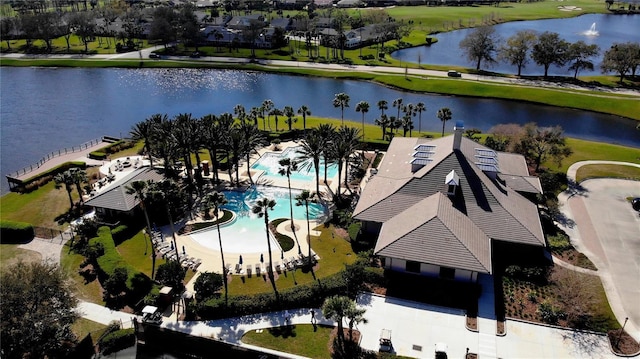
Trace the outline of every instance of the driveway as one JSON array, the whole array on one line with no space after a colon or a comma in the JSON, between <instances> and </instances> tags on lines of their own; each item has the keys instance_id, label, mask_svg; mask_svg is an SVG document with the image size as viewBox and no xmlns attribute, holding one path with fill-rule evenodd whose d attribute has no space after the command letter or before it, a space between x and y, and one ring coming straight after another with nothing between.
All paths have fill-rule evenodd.
<instances>
[{"instance_id":1,"label":"driveway","mask_svg":"<svg viewBox=\"0 0 640 359\"><path fill-rule=\"evenodd\" d=\"M624 318L629 317L626 329L637 341L640 337L640 305L637 300L640 296L640 215L632 209L627 197L640 197L640 182L615 179L593 179L581 182L582 190L568 200L569 208L566 212L570 212L578 230L577 236L571 236L579 248L594 262L603 281L611 306L619 321L623 324Z\"/></svg>"},{"instance_id":2,"label":"driveway","mask_svg":"<svg viewBox=\"0 0 640 359\"><path fill-rule=\"evenodd\" d=\"M629 318L625 331L640 342L640 306L637 301L640 295L640 216L633 210L626 198L640 196L640 182L617 179L596 179L584 181L578 185L575 181L577 171L581 166L596 164L611 164L629 166L640 168L640 163L594 160L575 162L567 169L567 178L570 184L569 188L558 196L565 219L560 225L570 237L572 244L589 258L596 266L612 310L621 325Z\"/></svg>"}]
</instances>

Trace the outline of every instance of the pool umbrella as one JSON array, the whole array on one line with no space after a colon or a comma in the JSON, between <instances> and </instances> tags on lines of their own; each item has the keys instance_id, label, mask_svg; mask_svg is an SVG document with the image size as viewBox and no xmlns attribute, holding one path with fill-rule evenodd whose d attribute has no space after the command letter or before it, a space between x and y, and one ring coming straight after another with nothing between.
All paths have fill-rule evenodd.
<instances>
[{"instance_id":1,"label":"pool umbrella","mask_svg":"<svg viewBox=\"0 0 640 359\"><path fill-rule=\"evenodd\" d=\"M263 254L261 254L260 258L260 262L263 263L264 261Z\"/></svg>"},{"instance_id":2,"label":"pool umbrella","mask_svg":"<svg viewBox=\"0 0 640 359\"><path fill-rule=\"evenodd\" d=\"M182 249L183 254L186 254L185 248L183 244Z\"/></svg>"},{"instance_id":3,"label":"pool umbrella","mask_svg":"<svg viewBox=\"0 0 640 359\"><path fill-rule=\"evenodd\" d=\"M174 248L173 242L170 242L171 247L170 247L172 251Z\"/></svg>"},{"instance_id":4,"label":"pool umbrella","mask_svg":"<svg viewBox=\"0 0 640 359\"><path fill-rule=\"evenodd\" d=\"M241 254L239 257L239 264L242 265L243 263L243 258Z\"/></svg>"},{"instance_id":5,"label":"pool umbrella","mask_svg":"<svg viewBox=\"0 0 640 359\"><path fill-rule=\"evenodd\" d=\"M284 251L281 250L281 258L283 261L284 257Z\"/></svg>"}]
</instances>

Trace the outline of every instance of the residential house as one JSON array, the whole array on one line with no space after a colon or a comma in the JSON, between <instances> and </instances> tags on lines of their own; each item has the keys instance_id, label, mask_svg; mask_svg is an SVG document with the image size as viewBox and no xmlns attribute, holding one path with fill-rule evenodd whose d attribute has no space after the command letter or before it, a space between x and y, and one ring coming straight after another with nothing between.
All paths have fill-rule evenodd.
<instances>
[{"instance_id":1,"label":"residential house","mask_svg":"<svg viewBox=\"0 0 640 359\"><path fill-rule=\"evenodd\" d=\"M375 175L371 178L362 192L353 214L354 218L362 221L364 231L377 235L374 253L381 258L384 267L391 270L464 281L475 282L479 273L492 274L494 263L507 253L513 257L543 254L545 242L537 206L527 198L542 192L538 177L529 176L525 158L520 155L494 151L462 135L464 126L460 121L456 125L454 135L436 139L395 137L392 141Z\"/></svg>"}]
</instances>

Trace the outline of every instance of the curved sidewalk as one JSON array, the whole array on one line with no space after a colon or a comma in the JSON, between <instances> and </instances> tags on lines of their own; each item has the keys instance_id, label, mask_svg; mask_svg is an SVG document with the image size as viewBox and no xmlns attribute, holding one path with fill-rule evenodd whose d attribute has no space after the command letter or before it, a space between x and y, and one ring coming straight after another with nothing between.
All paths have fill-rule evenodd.
<instances>
[{"instance_id":1,"label":"curved sidewalk","mask_svg":"<svg viewBox=\"0 0 640 359\"><path fill-rule=\"evenodd\" d=\"M559 224L565 231L577 249L589 257L599 270L593 273L600 277L612 310L621 325L629 318L625 330L637 340L640 340L640 306L637 301L640 290L640 272L637 264L638 258L633 254L640 252L640 239L633 239L633 228L638 227L636 233L640 233L640 218L633 219L630 206L625 212L625 197L634 193L640 196L640 182L615 179L603 179L589 180L579 184L575 180L578 169L584 165L607 164L640 167L638 163L593 160L574 163L567 171L569 186L558 198L565 220ZM630 233L626 228L632 228ZM628 211L631 215L625 216Z\"/></svg>"}]
</instances>

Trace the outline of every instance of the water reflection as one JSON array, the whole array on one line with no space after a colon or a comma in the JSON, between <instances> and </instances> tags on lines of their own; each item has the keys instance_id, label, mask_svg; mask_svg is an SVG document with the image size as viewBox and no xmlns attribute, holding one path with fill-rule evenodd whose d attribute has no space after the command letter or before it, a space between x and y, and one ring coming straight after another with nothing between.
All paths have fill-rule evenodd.
<instances>
[{"instance_id":1,"label":"water reflection","mask_svg":"<svg viewBox=\"0 0 640 359\"><path fill-rule=\"evenodd\" d=\"M315 116L340 118L340 109L331 105L335 93L344 92L351 96L351 107L345 109L345 119L361 122L361 114L355 112L355 104L361 101L368 101L372 107L365 117L367 123L373 123L380 113L376 103L383 99L389 101L390 113L396 114L391 104L395 98L403 98L405 104L424 102L427 109L422 115L422 128L426 131L440 131L442 125L436 116L438 109L445 107L452 109L454 120L464 120L467 128L478 128L484 131L499 123L525 123L533 121L543 125L563 125L568 136L635 146L640 146L640 131L635 130L635 122L609 115L508 101L409 93L365 82L211 69L84 69L14 68L0 67L0 157L0 171L4 175L35 162L48 153L66 147L70 147L104 135L127 136L132 125L156 113L165 113L171 116L181 113L192 113L194 117L233 111L235 104L243 104L247 110L254 106L260 106L264 99L271 99L278 109L288 105L296 109L306 104ZM3 190L7 181L2 181Z\"/></svg>"},{"instance_id":2,"label":"water reflection","mask_svg":"<svg viewBox=\"0 0 640 359\"><path fill-rule=\"evenodd\" d=\"M493 26L497 33L504 40L521 30L530 30L540 33L547 31L556 32L562 38L571 43L581 40L588 44L597 44L600 48L600 55L593 58L594 66L594 71L581 70L579 76L600 75L600 64L602 60L603 53L615 43L620 43L630 41L640 41L638 34L640 33L640 15L589 14L573 18L510 22ZM472 29L463 29L435 35L439 42L429 47L423 46L397 51L392 54L394 58L408 62L418 63L419 56L422 64L450 65L475 68L475 65L468 61L458 45ZM489 66L483 62L481 69L504 73L517 74L517 67L501 63ZM541 75L545 72L542 67L531 61L522 71L522 75ZM573 76L573 72L568 70L569 65L561 68L552 65L549 71L549 75ZM588 33L592 27L598 32L597 36Z\"/></svg>"}]
</instances>

